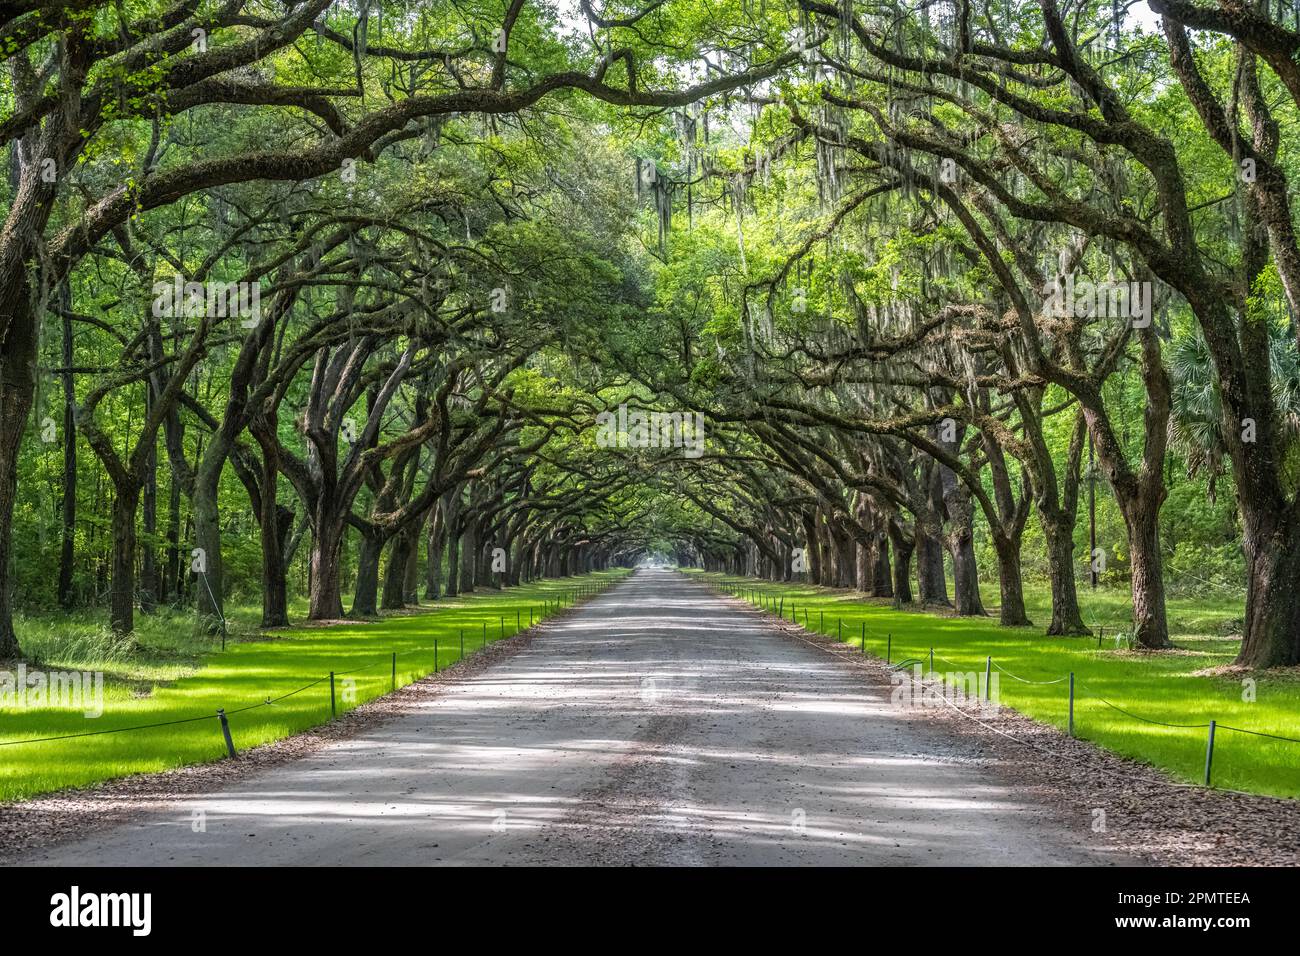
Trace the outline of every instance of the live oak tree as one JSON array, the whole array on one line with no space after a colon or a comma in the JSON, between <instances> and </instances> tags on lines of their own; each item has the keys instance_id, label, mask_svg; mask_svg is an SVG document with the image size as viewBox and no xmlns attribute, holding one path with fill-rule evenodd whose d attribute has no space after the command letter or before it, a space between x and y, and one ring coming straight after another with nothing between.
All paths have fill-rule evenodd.
<instances>
[{"instance_id":1,"label":"live oak tree","mask_svg":"<svg viewBox=\"0 0 1300 956\"><path fill-rule=\"evenodd\" d=\"M1166 593L1190 547L1165 498L1229 486L1208 539L1248 586L1241 663L1261 667L1300 661L1295 389L1300 268L1291 207L1300 24L1268 8L1148 0L1160 29L1139 34L1110 3L941 4L581 2L574 23L526 0L415 5L185 0L163 4L18 6L0 15L5 71L0 132L10 157L0 241L0 658L17 653L11 602L20 578L25 605L109 602L108 621L121 634L162 602L196 606L200 625L219 627L233 598L260 592L265 627L289 623L292 594L306 593L312 619L374 615L412 603L659 556L730 573L802 580L974 616L996 610L1004 625L1030 624L1025 582L1045 577L1052 600L1048 636L1087 633L1076 576L1097 559L1081 526L1081 490L1101 500L1102 548L1131 590L1136 643L1167 648ZM597 442L597 414L622 406L704 421L701 446L609 447ZM253 284L262 297L259 319L155 311L155 282ZM49 559L29 540L57 534Z\"/></svg>"},{"instance_id":2,"label":"live oak tree","mask_svg":"<svg viewBox=\"0 0 1300 956\"><path fill-rule=\"evenodd\" d=\"M35 392L39 329L50 293L97 243L132 219L204 191L249 181L305 182L325 175L354 175L358 162L373 161L394 143L427 133L429 121L464 113L515 115L557 92L572 90L627 107L673 106L734 89L776 73L794 54L757 57L690 87L657 91L655 76L644 73L638 49L645 23L628 30L616 25L577 57L548 35L543 15L517 0L503 12L457 11L445 21L423 17L392 32L391 43L369 43L369 13L333 15L331 0L252 6L236 0L210 5L186 1L131 14L119 5L96 10L85 4L13 8L1 16L12 111L0 127L17 173L0 236L0 388L0 655L19 649L12 624L9 544L21 440ZM225 144L214 153L158 148L170 145L176 116L213 118L232 105L280 112L289 120L270 149L254 138ZM531 35L529 55L511 57L510 36L517 28ZM446 43L462 25L474 25L495 38ZM120 165L115 146L140 143L139 162ZM300 41L310 34L320 42L314 49Z\"/></svg>"}]
</instances>

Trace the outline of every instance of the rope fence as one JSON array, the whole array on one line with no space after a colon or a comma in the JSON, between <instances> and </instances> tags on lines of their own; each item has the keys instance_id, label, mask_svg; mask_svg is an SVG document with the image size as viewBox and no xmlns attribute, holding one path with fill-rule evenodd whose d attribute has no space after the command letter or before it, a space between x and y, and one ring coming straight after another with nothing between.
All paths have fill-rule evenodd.
<instances>
[{"instance_id":1,"label":"rope fence","mask_svg":"<svg viewBox=\"0 0 1300 956\"><path fill-rule=\"evenodd\" d=\"M1299 738L1231 726L1212 719L1202 723L1174 723L1157 720L1134 713L1096 694L1089 694L1090 698L1132 719L1152 725L1180 729L1202 729L1207 731L1205 762L1203 778L1204 786L1211 787L1216 733L1224 730L1290 743L1300 744ZM1086 686L1077 681L1073 671L1061 677L1048 680L1031 680L1012 673L995 662L991 655L986 655L983 699L988 702L993 670L1025 685L1046 686L1068 683L1067 734L1075 738L1075 707L1076 689L1087 691ZM784 620L784 594L779 601L760 589L724 580L721 587L729 594L776 613ZM887 633L885 663L895 670L924 667L925 660L921 658L907 658L894 665L892 661L892 633ZM936 659L961 670L964 666L936 653L932 646L929 650L929 674L932 680L935 674L934 663ZM830 638L825 622L825 609L818 609L820 626L814 632ZM1040 751L1030 742L1021 740L982 721L978 721L989 729ZM866 621L860 621L861 654L866 657ZM836 618L835 635L840 642L844 641L843 618ZM790 621L798 626L798 610L792 600ZM942 694L939 698L954 707L960 714L978 720L957 707ZM808 609L803 609L804 628L808 630Z\"/></svg>"},{"instance_id":2,"label":"rope fence","mask_svg":"<svg viewBox=\"0 0 1300 956\"><path fill-rule=\"evenodd\" d=\"M235 758L236 754L228 723L229 717L276 704L327 682L330 686L330 702L331 720L337 716L335 679L369 671L385 663L391 664L391 692L397 689L397 651L391 651L389 655L367 664L344 671L334 671L285 693L230 710L219 708L215 712L229 757ZM164 721L68 734L0 741L0 748L134 732L213 720L214 714L202 714ZM601 592L611 583L603 581L587 583L564 589L557 597L540 602L543 613L537 615L537 623L545 620L547 614L572 606ZM421 676L440 673L439 642L435 637L432 647L434 657L433 670ZM464 631L462 626L459 655L453 663L458 663L465 658ZM531 605L529 609L528 629L534 626L534 617L539 605ZM521 611L517 611L517 627L512 637L523 632ZM505 638L505 617L497 614L500 619L500 639ZM484 621L482 652L489 642ZM429 647L415 649L415 654L428 653Z\"/></svg>"}]
</instances>

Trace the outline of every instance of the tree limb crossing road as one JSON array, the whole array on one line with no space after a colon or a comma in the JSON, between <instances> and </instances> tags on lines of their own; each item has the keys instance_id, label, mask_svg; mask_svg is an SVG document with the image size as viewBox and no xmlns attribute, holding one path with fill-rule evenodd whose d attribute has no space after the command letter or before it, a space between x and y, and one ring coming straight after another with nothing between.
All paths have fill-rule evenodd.
<instances>
[{"instance_id":1,"label":"tree limb crossing road","mask_svg":"<svg viewBox=\"0 0 1300 956\"><path fill-rule=\"evenodd\" d=\"M889 688L873 686L852 666L786 636L680 574L643 569L544 629L526 648L478 676L450 684L418 709L299 759L141 815L131 822L26 857L25 863L82 865L775 864L1090 864L1127 862L1091 839L1085 811L1070 827L983 768L959 760L963 745L941 729L891 708ZM200 809L206 826L200 833L191 824Z\"/></svg>"}]
</instances>

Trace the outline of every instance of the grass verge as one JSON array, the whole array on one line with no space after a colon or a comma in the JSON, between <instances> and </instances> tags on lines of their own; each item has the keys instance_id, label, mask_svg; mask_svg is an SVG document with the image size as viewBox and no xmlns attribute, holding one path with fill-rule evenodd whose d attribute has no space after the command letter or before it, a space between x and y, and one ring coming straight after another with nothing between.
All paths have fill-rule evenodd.
<instances>
[{"instance_id":1,"label":"grass verge","mask_svg":"<svg viewBox=\"0 0 1300 956\"><path fill-rule=\"evenodd\" d=\"M1300 675L1293 669L1274 672L1204 673L1231 663L1239 642L1219 634L1233 618L1232 602L1183 600L1171 607L1170 617L1176 651L1137 653L1108 640L1099 648L1097 638L1044 637L1042 628L1005 628L986 618L960 618L897 608L859 594L795 583L783 584L697 572L695 576L715 586L726 584L744 589L745 596L810 629L858 645L865 634L867 654L896 661L919 659L928 673L931 648L935 655L935 670L953 684L977 676L982 688L987 658L992 658L999 702L1035 719L1066 729L1069 709L1068 674L1075 675L1074 733L1116 752L1163 769L1181 782L1203 782L1209 728L1202 726L1169 727L1161 724L1202 725L1218 721L1213 758L1213 786L1283 797L1300 797L1300 745L1226 729L1230 727L1300 739ZM1110 621L1105 633L1112 634L1122 627L1117 596L1096 599L1087 619ZM1045 621L1044 595L1035 591L1027 603Z\"/></svg>"},{"instance_id":2,"label":"grass verge","mask_svg":"<svg viewBox=\"0 0 1300 956\"><path fill-rule=\"evenodd\" d=\"M577 587L600 588L627 573L618 569L575 578L539 581L504 591L482 591L441 602L437 606L372 622L294 628L232 645L224 652L205 651L180 638L164 650L156 646L121 651L94 641L45 642L58 650L27 666L33 670L75 665L92 671L103 664L103 714L89 718L84 702L71 706L26 706L0 709L0 801L10 801L70 787L82 787L109 779L219 759L227 752L215 711L226 710L235 747L240 750L283 738L331 719L329 672L334 671L335 708L341 712L458 662L491 641L509 637L566 605ZM38 742L35 738L90 735ZM165 724L147 729L123 730L146 724Z\"/></svg>"}]
</instances>

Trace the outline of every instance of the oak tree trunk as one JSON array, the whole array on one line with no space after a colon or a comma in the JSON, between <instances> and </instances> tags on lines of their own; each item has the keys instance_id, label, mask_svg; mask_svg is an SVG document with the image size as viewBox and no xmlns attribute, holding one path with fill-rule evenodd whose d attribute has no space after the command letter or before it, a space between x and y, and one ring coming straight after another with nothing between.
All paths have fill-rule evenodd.
<instances>
[{"instance_id":1,"label":"oak tree trunk","mask_svg":"<svg viewBox=\"0 0 1300 956\"><path fill-rule=\"evenodd\" d=\"M65 371L62 376L64 408L63 421L63 461L61 515L62 519L58 601L63 610L70 610L74 605L73 582L75 554L75 534L77 494L77 457L75 423L75 388L71 369L73 362L73 331L70 313L65 309L62 322L63 343L62 348L62 360Z\"/></svg>"},{"instance_id":2,"label":"oak tree trunk","mask_svg":"<svg viewBox=\"0 0 1300 956\"><path fill-rule=\"evenodd\" d=\"M1128 530L1134 623L1134 643L1148 649L1165 649L1173 646L1168 634L1164 583L1158 524L1159 502L1137 497L1120 505Z\"/></svg>"},{"instance_id":3,"label":"oak tree trunk","mask_svg":"<svg viewBox=\"0 0 1300 956\"><path fill-rule=\"evenodd\" d=\"M443 503L439 503L433 510L427 537L427 554L425 596L426 600L438 600L441 596L443 561L446 539Z\"/></svg>"},{"instance_id":4,"label":"oak tree trunk","mask_svg":"<svg viewBox=\"0 0 1300 956\"><path fill-rule=\"evenodd\" d=\"M116 634L125 635L132 633L135 598L136 513L138 509L141 487L133 481L127 481L116 487L111 513L112 548L110 586L110 627Z\"/></svg>"},{"instance_id":5,"label":"oak tree trunk","mask_svg":"<svg viewBox=\"0 0 1300 956\"><path fill-rule=\"evenodd\" d=\"M288 626L287 581L287 563L285 557L289 533L294 517L293 510L275 502L273 497L263 492L263 515L261 527L263 603L262 628ZM264 481L263 488L268 486Z\"/></svg>"},{"instance_id":6,"label":"oak tree trunk","mask_svg":"<svg viewBox=\"0 0 1300 956\"><path fill-rule=\"evenodd\" d=\"M408 530L394 535L389 546L388 560L385 568L381 607L385 610L401 610L405 605L404 597L405 583L410 557L413 550L412 531Z\"/></svg>"},{"instance_id":7,"label":"oak tree trunk","mask_svg":"<svg viewBox=\"0 0 1300 956\"><path fill-rule=\"evenodd\" d=\"M1000 608L999 619L1002 626L1027 626L1033 624L1027 615L1024 602L1021 561L1019 542L1010 542L995 536L994 542L999 566Z\"/></svg>"},{"instance_id":8,"label":"oak tree trunk","mask_svg":"<svg viewBox=\"0 0 1300 956\"><path fill-rule=\"evenodd\" d=\"M951 606L947 593L946 573L943 558L943 548L938 538L926 532L918 520L915 535L915 551L917 566L917 577L919 600L924 605L934 605Z\"/></svg>"},{"instance_id":9,"label":"oak tree trunk","mask_svg":"<svg viewBox=\"0 0 1300 956\"><path fill-rule=\"evenodd\" d=\"M378 617L378 596L380 560L384 544L383 536L377 532L363 532L360 537L357 560L357 576L350 616L355 617Z\"/></svg>"},{"instance_id":10,"label":"oak tree trunk","mask_svg":"<svg viewBox=\"0 0 1300 956\"><path fill-rule=\"evenodd\" d=\"M312 542L309 563L309 620L329 620L343 618L343 610L341 597L340 568L341 549L344 527L342 522L335 520L322 520L318 519Z\"/></svg>"},{"instance_id":11,"label":"oak tree trunk","mask_svg":"<svg viewBox=\"0 0 1300 956\"><path fill-rule=\"evenodd\" d=\"M1053 520L1040 510L1040 516L1046 542L1048 567L1052 599L1052 618L1046 634L1056 636L1084 635L1091 632L1083 621L1078 600L1074 563L1073 524Z\"/></svg>"},{"instance_id":12,"label":"oak tree trunk","mask_svg":"<svg viewBox=\"0 0 1300 956\"><path fill-rule=\"evenodd\" d=\"M13 627L12 604L12 523L16 494L18 458L22 435L33 400L33 385L30 373L14 367L13 359L18 356L4 355L0 357L0 660L15 658L20 654L19 642Z\"/></svg>"},{"instance_id":13,"label":"oak tree trunk","mask_svg":"<svg viewBox=\"0 0 1300 956\"><path fill-rule=\"evenodd\" d=\"M1247 594L1244 637L1236 663L1257 668L1300 665L1300 534L1293 518L1282 521L1266 535L1259 539L1250 554L1247 568L1249 587Z\"/></svg>"}]
</instances>

